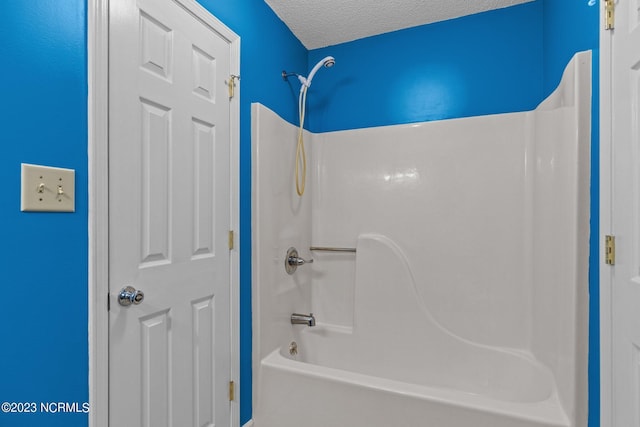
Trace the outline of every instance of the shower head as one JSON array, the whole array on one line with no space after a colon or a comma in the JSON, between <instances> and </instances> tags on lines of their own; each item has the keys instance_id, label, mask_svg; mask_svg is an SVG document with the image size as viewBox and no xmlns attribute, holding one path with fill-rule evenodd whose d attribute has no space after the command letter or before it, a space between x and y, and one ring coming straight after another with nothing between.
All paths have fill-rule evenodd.
<instances>
[{"instance_id":1,"label":"shower head","mask_svg":"<svg viewBox=\"0 0 640 427\"><path fill-rule=\"evenodd\" d=\"M333 67L335 65L335 61L334 57L330 56L328 56L322 60L322 63L324 67L329 68Z\"/></svg>"},{"instance_id":2,"label":"shower head","mask_svg":"<svg viewBox=\"0 0 640 427\"><path fill-rule=\"evenodd\" d=\"M323 66L327 68L333 67L335 64L335 59L331 56L327 56L317 63L312 69L307 78L299 74L294 72L290 72L282 71L282 78L286 81L289 77L293 76L297 77L301 84L301 91L310 86L313 77L318 70Z\"/></svg>"},{"instance_id":3,"label":"shower head","mask_svg":"<svg viewBox=\"0 0 640 427\"><path fill-rule=\"evenodd\" d=\"M314 76L317 71L323 66L327 68L333 67L335 64L335 59L331 56L327 56L318 62L312 69L307 78L299 78L303 86L309 87Z\"/></svg>"}]
</instances>

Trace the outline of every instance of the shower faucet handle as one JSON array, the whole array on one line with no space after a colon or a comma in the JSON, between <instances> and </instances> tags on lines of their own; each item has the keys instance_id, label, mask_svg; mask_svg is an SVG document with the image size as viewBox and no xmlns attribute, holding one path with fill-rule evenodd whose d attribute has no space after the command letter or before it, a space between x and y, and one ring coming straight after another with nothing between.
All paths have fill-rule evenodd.
<instances>
[{"instance_id":1,"label":"shower faucet handle","mask_svg":"<svg viewBox=\"0 0 640 427\"><path fill-rule=\"evenodd\" d=\"M300 257L293 257L293 256L288 258L288 262L290 265L294 265L299 266L308 263L313 263L313 259L306 260Z\"/></svg>"},{"instance_id":2,"label":"shower faucet handle","mask_svg":"<svg viewBox=\"0 0 640 427\"><path fill-rule=\"evenodd\" d=\"M285 259L285 268L286 272L290 275L296 271L297 267L309 263L313 263L313 259L306 260L298 256L298 250L294 247L290 247L287 252Z\"/></svg>"}]
</instances>

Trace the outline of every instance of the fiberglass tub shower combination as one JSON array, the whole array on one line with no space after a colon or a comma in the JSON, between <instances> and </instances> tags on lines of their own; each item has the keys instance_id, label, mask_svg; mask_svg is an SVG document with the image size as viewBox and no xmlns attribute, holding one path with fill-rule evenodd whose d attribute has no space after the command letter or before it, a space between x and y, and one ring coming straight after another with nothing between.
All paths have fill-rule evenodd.
<instances>
[{"instance_id":1,"label":"fiberglass tub shower combination","mask_svg":"<svg viewBox=\"0 0 640 427\"><path fill-rule=\"evenodd\" d=\"M591 54L579 53L568 66L558 89L534 111L318 134L306 133L310 182L304 197L296 196L293 169L297 129L261 105L253 105L254 182L253 312L253 405L255 427L411 426L464 427L583 427L587 421L587 371L589 188ZM314 259L314 263L300 265L292 275L285 271L286 250L295 245L301 258ZM292 313L314 314L315 327L291 323ZM356 252L311 251L312 246L354 248Z\"/></svg>"}]
</instances>

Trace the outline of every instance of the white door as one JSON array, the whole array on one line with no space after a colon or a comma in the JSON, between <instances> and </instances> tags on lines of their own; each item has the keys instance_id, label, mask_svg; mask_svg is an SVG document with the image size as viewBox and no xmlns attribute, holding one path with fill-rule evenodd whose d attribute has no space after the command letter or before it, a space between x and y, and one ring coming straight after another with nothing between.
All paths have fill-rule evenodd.
<instances>
[{"instance_id":1,"label":"white door","mask_svg":"<svg viewBox=\"0 0 640 427\"><path fill-rule=\"evenodd\" d=\"M109 425L115 427L144 427L230 426L229 382L231 365L230 322L230 256L228 244L230 225L230 111L226 81L230 73L230 48L228 42L175 0L110 0L109 75ZM118 294L126 285L143 292L145 297L127 306L119 304Z\"/></svg>"},{"instance_id":2,"label":"white door","mask_svg":"<svg viewBox=\"0 0 640 427\"><path fill-rule=\"evenodd\" d=\"M604 49L611 51L610 88L604 86L603 91L610 91L611 116L604 120L610 120L611 144L611 232L616 237L616 257L614 266L600 266L611 274L611 338L612 346L611 361L612 377L611 416L614 427L640 427L640 127L640 2L636 0L617 0L616 5L615 28L610 34L611 45Z\"/></svg>"}]
</instances>

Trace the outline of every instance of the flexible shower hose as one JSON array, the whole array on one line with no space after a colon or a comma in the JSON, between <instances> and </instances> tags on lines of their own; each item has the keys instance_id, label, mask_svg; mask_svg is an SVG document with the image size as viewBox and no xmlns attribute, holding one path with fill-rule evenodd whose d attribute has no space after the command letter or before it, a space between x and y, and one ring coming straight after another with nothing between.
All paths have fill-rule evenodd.
<instances>
[{"instance_id":1,"label":"flexible shower hose","mask_svg":"<svg viewBox=\"0 0 640 427\"><path fill-rule=\"evenodd\" d=\"M306 185L306 156L303 138L303 127L305 115L305 110L307 86L303 85L300 92L299 99L299 128L295 164L295 178L297 195L302 196L304 193ZM300 163L302 166L302 173L300 178Z\"/></svg>"}]
</instances>

